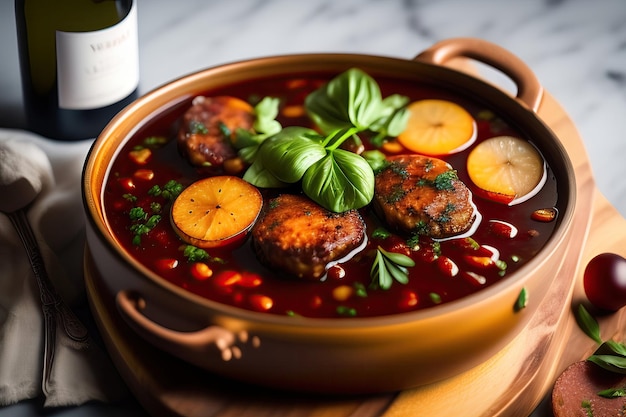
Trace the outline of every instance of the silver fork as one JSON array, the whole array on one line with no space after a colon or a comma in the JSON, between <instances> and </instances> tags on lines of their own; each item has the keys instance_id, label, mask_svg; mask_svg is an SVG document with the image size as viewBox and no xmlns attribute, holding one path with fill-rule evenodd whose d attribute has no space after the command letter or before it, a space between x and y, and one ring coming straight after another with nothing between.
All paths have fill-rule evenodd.
<instances>
[{"instance_id":1,"label":"silver fork","mask_svg":"<svg viewBox=\"0 0 626 417\"><path fill-rule=\"evenodd\" d=\"M6 213L18 234L27 253L29 261L35 276L39 289L44 321L44 362L42 380L42 391L46 396L50 393L49 388L50 379L55 353L55 349L57 325L57 318L59 318L68 337L76 343L78 348L88 347L88 332L86 328L58 294L48 276L38 243L29 222L24 209L19 209L15 211Z\"/></svg>"}]
</instances>

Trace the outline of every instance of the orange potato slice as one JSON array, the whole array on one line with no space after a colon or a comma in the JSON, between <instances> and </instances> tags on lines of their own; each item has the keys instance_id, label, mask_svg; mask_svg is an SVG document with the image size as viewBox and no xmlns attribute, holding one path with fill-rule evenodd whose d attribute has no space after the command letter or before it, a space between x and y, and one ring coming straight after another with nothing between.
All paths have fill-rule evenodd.
<instances>
[{"instance_id":1,"label":"orange potato slice","mask_svg":"<svg viewBox=\"0 0 626 417\"><path fill-rule=\"evenodd\" d=\"M181 192L172 205L171 214L171 222L176 232L182 240L192 245L202 248L212 248L234 243L246 236L258 217L263 204L263 200L260 191L252 185L238 177L232 176L215 176L198 180Z\"/></svg>"},{"instance_id":2,"label":"orange potato slice","mask_svg":"<svg viewBox=\"0 0 626 417\"><path fill-rule=\"evenodd\" d=\"M412 102L407 107L410 113L406 128L397 138L398 142L411 151L421 154L433 156L455 153L468 148L476 139L477 129L474 118L462 107L452 102L444 100L428 99Z\"/></svg>"},{"instance_id":3,"label":"orange potato slice","mask_svg":"<svg viewBox=\"0 0 626 417\"><path fill-rule=\"evenodd\" d=\"M525 200L536 193L545 181L545 166L543 158L537 149L527 141L509 136L498 136L486 140L478 144L469 154L467 160L467 170L470 178L477 187L484 191L483 196L510 204Z\"/></svg>"}]
</instances>

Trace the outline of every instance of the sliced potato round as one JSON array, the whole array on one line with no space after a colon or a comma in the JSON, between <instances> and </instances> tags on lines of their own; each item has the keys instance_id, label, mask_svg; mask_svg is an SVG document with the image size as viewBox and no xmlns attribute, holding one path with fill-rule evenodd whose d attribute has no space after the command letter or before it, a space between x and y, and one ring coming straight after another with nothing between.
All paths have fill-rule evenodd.
<instances>
[{"instance_id":1,"label":"sliced potato round","mask_svg":"<svg viewBox=\"0 0 626 417\"><path fill-rule=\"evenodd\" d=\"M486 140L478 144L470 153L467 159L467 170L471 180L478 187L496 199L509 204L517 200L534 195L545 180L545 166L543 158L537 149L527 141L511 136L498 136Z\"/></svg>"},{"instance_id":2,"label":"sliced potato round","mask_svg":"<svg viewBox=\"0 0 626 417\"><path fill-rule=\"evenodd\" d=\"M398 137L398 142L408 149L417 153L432 156L443 155L458 152L470 146L476 140L477 128L474 118L462 107L452 102L445 100L428 99L412 102L407 107L410 113L406 129Z\"/></svg>"},{"instance_id":3,"label":"sliced potato round","mask_svg":"<svg viewBox=\"0 0 626 417\"><path fill-rule=\"evenodd\" d=\"M172 206L171 213L171 222L177 234L186 242L197 247L208 248L223 246L232 243L245 236L254 224L259 215L263 204L263 200L260 192L257 188L238 177L232 176L215 176L199 180L189 186L177 197Z\"/></svg>"}]
</instances>

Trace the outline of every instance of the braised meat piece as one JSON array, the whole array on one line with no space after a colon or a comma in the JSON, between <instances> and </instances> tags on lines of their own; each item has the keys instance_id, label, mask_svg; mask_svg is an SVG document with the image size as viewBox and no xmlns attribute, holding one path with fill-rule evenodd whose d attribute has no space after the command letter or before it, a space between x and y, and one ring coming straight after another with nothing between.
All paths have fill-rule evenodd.
<instances>
[{"instance_id":1,"label":"braised meat piece","mask_svg":"<svg viewBox=\"0 0 626 417\"><path fill-rule=\"evenodd\" d=\"M230 140L234 135L237 129L251 130L255 119L254 109L250 104L237 98L228 96L205 97L199 96L194 99L191 106L183 116L182 124L178 134L178 145L181 152L193 165L204 167L214 168L214 171L219 171L226 160L236 157L236 151L232 145Z\"/></svg>"},{"instance_id":2,"label":"braised meat piece","mask_svg":"<svg viewBox=\"0 0 626 417\"><path fill-rule=\"evenodd\" d=\"M448 163L436 158L419 155L401 155L388 158L388 165L377 173L375 180L375 192L373 205L378 215L385 220L389 227L397 231L409 234L419 233L436 238L443 238L462 233L469 229L476 217L475 209L471 200L471 193L464 183L458 179L456 173Z\"/></svg>"},{"instance_id":3,"label":"braised meat piece","mask_svg":"<svg viewBox=\"0 0 626 417\"><path fill-rule=\"evenodd\" d=\"M282 270L302 279L324 279L327 264L347 256L362 244L365 238L365 224L359 212L355 210L339 213L328 211L307 197L298 195L283 194L269 201L266 211L252 231L253 244L259 260L269 267Z\"/></svg>"}]
</instances>

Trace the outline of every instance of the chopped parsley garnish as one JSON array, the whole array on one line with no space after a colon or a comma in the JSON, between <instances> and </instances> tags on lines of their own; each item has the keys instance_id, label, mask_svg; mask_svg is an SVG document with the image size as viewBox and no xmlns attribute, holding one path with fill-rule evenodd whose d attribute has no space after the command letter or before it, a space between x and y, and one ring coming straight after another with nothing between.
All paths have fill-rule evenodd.
<instances>
[{"instance_id":1,"label":"chopped parsley garnish","mask_svg":"<svg viewBox=\"0 0 626 417\"><path fill-rule=\"evenodd\" d=\"M408 178L409 174L407 170L405 165L403 164L393 162L388 165L388 166L394 174L398 175L404 179Z\"/></svg>"},{"instance_id":2,"label":"chopped parsley garnish","mask_svg":"<svg viewBox=\"0 0 626 417\"><path fill-rule=\"evenodd\" d=\"M156 202L152 202L150 205L150 207L153 213L161 213L162 211L162 206L160 203Z\"/></svg>"},{"instance_id":3,"label":"chopped parsley garnish","mask_svg":"<svg viewBox=\"0 0 626 417\"><path fill-rule=\"evenodd\" d=\"M197 262L206 261L223 264L227 262L222 258L212 256L205 250L192 245L185 245L182 247L183 254L188 262Z\"/></svg>"},{"instance_id":4,"label":"chopped parsley garnish","mask_svg":"<svg viewBox=\"0 0 626 417\"><path fill-rule=\"evenodd\" d=\"M355 282L353 285L353 286L355 290L355 294L359 297L364 298L368 296L366 286L359 282Z\"/></svg>"},{"instance_id":5,"label":"chopped parsley garnish","mask_svg":"<svg viewBox=\"0 0 626 417\"><path fill-rule=\"evenodd\" d=\"M427 223L422 220L421 220L414 226L413 231L415 237L416 237L420 235L426 235L430 232L430 228Z\"/></svg>"},{"instance_id":6,"label":"chopped parsley garnish","mask_svg":"<svg viewBox=\"0 0 626 417\"><path fill-rule=\"evenodd\" d=\"M458 175L456 170L449 170L438 175L433 182L434 186L437 190L453 190L454 188L453 181L458 179Z\"/></svg>"},{"instance_id":7,"label":"chopped parsley garnish","mask_svg":"<svg viewBox=\"0 0 626 417\"><path fill-rule=\"evenodd\" d=\"M183 185L174 180L169 180L162 188L158 185L153 185L148 192L149 195L154 196L160 196L169 201L173 201L183 190Z\"/></svg>"},{"instance_id":8,"label":"chopped parsley garnish","mask_svg":"<svg viewBox=\"0 0 626 417\"><path fill-rule=\"evenodd\" d=\"M442 301L441 296L437 293L432 292L428 294L431 300L434 304L440 304Z\"/></svg>"},{"instance_id":9,"label":"chopped parsley garnish","mask_svg":"<svg viewBox=\"0 0 626 417\"><path fill-rule=\"evenodd\" d=\"M130 225L130 230L134 235L132 240L133 244L137 246L141 244L141 236L146 234L152 230L161 220L161 216L157 214L147 217L147 213L142 209L138 207L134 207L130 212L131 219L138 222Z\"/></svg>"},{"instance_id":10,"label":"chopped parsley garnish","mask_svg":"<svg viewBox=\"0 0 626 417\"><path fill-rule=\"evenodd\" d=\"M144 146L153 148L161 146L165 144L169 140L165 137L161 136L149 136L144 139L143 144Z\"/></svg>"},{"instance_id":11,"label":"chopped parsley garnish","mask_svg":"<svg viewBox=\"0 0 626 417\"><path fill-rule=\"evenodd\" d=\"M498 271L499 276L504 276L506 273L507 266L508 266L506 262L500 259L499 259L495 261L496 267L499 269L499 273Z\"/></svg>"},{"instance_id":12,"label":"chopped parsley garnish","mask_svg":"<svg viewBox=\"0 0 626 417\"><path fill-rule=\"evenodd\" d=\"M129 210L129 218L134 223L130 226L130 230L133 234L132 243L137 246L141 244L141 237L151 231L161 221L163 208L162 204L153 200L149 205L152 215L146 212L144 208L136 206ZM170 180L162 187L155 185L148 190L148 195L155 197L162 197L170 202L178 196L183 189L182 185L174 180ZM133 195L133 198L125 197L128 200L133 202L137 200Z\"/></svg>"},{"instance_id":13,"label":"chopped parsley garnish","mask_svg":"<svg viewBox=\"0 0 626 417\"><path fill-rule=\"evenodd\" d=\"M440 191L449 191L454 189L453 181L458 179L458 175L456 170L449 170L444 172L437 175L434 180L425 179L424 177L418 179L416 185L420 187L431 186ZM424 170L428 173L428 168Z\"/></svg>"},{"instance_id":14,"label":"chopped parsley garnish","mask_svg":"<svg viewBox=\"0 0 626 417\"><path fill-rule=\"evenodd\" d=\"M138 145L133 148L135 150L139 150L148 148L153 149L158 148L162 146L168 142L168 138L161 136L148 136Z\"/></svg>"},{"instance_id":15,"label":"chopped parsley garnish","mask_svg":"<svg viewBox=\"0 0 626 417\"><path fill-rule=\"evenodd\" d=\"M133 221L142 221L146 219L147 219L147 214L142 207L133 207L129 212L129 216L132 222Z\"/></svg>"},{"instance_id":16,"label":"chopped parsley garnish","mask_svg":"<svg viewBox=\"0 0 626 417\"><path fill-rule=\"evenodd\" d=\"M372 238L385 239L391 236L391 233L385 229L380 227L374 230L372 234Z\"/></svg>"},{"instance_id":17,"label":"chopped parsley garnish","mask_svg":"<svg viewBox=\"0 0 626 417\"><path fill-rule=\"evenodd\" d=\"M201 134L207 134L208 130L206 126L202 123L197 121L191 121L189 125L189 129L191 134L196 134L200 133Z\"/></svg>"},{"instance_id":18,"label":"chopped parsley garnish","mask_svg":"<svg viewBox=\"0 0 626 417\"><path fill-rule=\"evenodd\" d=\"M230 138L232 134L232 132L230 128L224 123L223 122L219 122L218 125L218 127L222 135L226 138Z\"/></svg>"},{"instance_id":19,"label":"chopped parsley garnish","mask_svg":"<svg viewBox=\"0 0 626 417\"><path fill-rule=\"evenodd\" d=\"M209 254L203 249L190 245L186 245L184 248L183 253L189 262L196 262L205 260L209 258Z\"/></svg>"},{"instance_id":20,"label":"chopped parsley garnish","mask_svg":"<svg viewBox=\"0 0 626 417\"><path fill-rule=\"evenodd\" d=\"M420 235L421 234L417 233L411 236L411 237L407 239L406 244L410 249L415 251L420 249Z\"/></svg>"},{"instance_id":21,"label":"chopped parsley garnish","mask_svg":"<svg viewBox=\"0 0 626 417\"><path fill-rule=\"evenodd\" d=\"M438 219L439 222L444 223L448 222L452 219L451 218L450 214L454 212L456 208L455 204L448 202L441 213Z\"/></svg>"},{"instance_id":22,"label":"chopped parsley garnish","mask_svg":"<svg viewBox=\"0 0 626 417\"><path fill-rule=\"evenodd\" d=\"M435 241L434 243L433 241L432 248L433 252L437 257L441 256L441 246L440 242Z\"/></svg>"},{"instance_id":23,"label":"chopped parsley garnish","mask_svg":"<svg viewBox=\"0 0 626 417\"><path fill-rule=\"evenodd\" d=\"M340 305L341 306L337 306L336 311L338 315L345 317L354 317L358 314L357 313L356 309L351 307Z\"/></svg>"},{"instance_id":24,"label":"chopped parsley garnish","mask_svg":"<svg viewBox=\"0 0 626 417\"><path fill-rule=\"evenodd\" d=\"M406 195L407 191L400 186L394 187L394 190L385 197L388 204L393 204L398 202L403 199Z\"/></svg>"}]
</instances>

